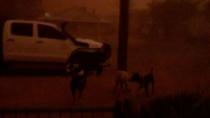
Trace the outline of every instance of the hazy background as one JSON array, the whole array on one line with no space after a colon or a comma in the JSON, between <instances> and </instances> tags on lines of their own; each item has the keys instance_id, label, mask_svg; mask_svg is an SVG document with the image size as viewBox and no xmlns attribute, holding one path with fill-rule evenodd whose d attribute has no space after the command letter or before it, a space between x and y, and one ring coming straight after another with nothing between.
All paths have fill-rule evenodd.
<instances>
[{"instance_id":1,"label":"hazy background","mask_svg":"<svg viewBox=\"0 0 210 118\"><path fill-rule=\"evenodd\" d=\"M152 0L130 0L129 19L128 59L128 69L131 71L139 71L145 74L151 67L155 68L158 78L163 78L186 79L193 79L197 81L209 79L210 62L209 61L210 57L208 54L209 50L210 38L210 20L209 16L210 2L207 0ZM118 40L119 6L119 0L107 0L105 1L93 0L37 0L15 0L11 1L1 1L0 15L4 19L16 18L33 19L47 19L53 22L56 20L60 22L65 21L69 21L66 30L74 36L78 37L89 38L112 44L113 51L111 59L112 57L112 64L115 69L116 67Z\"/></svg>"},{"instance_id":2,"label":"hazy background","mask_svg":"<svg viewBox=\"0 0 210 118\"><path fill-rule=\"evenodd\" d=\"M93 10L95 11L97 15L102 16L102 17L111 15L115 13L116 15L119 10L119 1L117 0L108 0L104 1L92 0L58 0L43 0L43 6L45 10L53 13L56 12L62 12L60 11L65 10L71 7L86 7L89 11ZM146 4L151 0L131 0L131 3L129 3L133 6L131 8L135 9L139 9L147 7L146 6Z\"/></svg>"},{"instance_id":3,"label":"hazy background","mask_svg":"<svg viewBox=\"0 0 210 118\"><path fill-rule=\"evenodd\" d=\"M155 89L161 94L185 91L198 91L209 95L210 75L210 57L209 53L210 49L210 1L206 0L154 0L152 4L150 0L130 0L129 21L128 57L128 71L131 72L136 71L145 74L153 67L157 85ZM55 19L62 21L69 21L66 30L76 37L80 37L89 38L111 44L112 48L112 64L110 68L107 68L110 72L104 76L105 80L98 80L95 78L93 86L90 86L91 90L98 86L98 81L103 81L104 91L111 95L107 88L111 89L109 84L116 70L117 50L118 45L119 1L117 0L35 0L15 0L11 1L1 1L0 14L1 18L6 19L16 18L19 19L51 19L51 22L55 22ZM55 91L59 91L66 90L61 94L64 96L60 101L66 96L69 88L63 88L67 84L62 81L58 88L62 88ZM60 77L50 86L53 87L57 85L56 81L60 79ZM39 80L43 82L43 89L47 83L42 79ZM95 94L90 95L89 99L93 99ZM67 96L62 104L66 104ZM53 94L50 87L48 90ZM37 92L37 89L33 88L33 90ZM4 92L6 96L8 92ZM8 86L3 87L8 89ZM59 96L54 97L59 99ZM93 92L97 93L98 91Z\"/></svg>"}]
</instances>

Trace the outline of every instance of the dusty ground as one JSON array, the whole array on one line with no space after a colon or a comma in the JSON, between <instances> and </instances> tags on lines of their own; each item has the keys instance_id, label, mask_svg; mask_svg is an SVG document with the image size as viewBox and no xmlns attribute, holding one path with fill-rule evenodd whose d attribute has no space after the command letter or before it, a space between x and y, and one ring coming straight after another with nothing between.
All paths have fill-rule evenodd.
<instances>
[{"instance_id":1,"label":"dusty ground","mask_svg":"<svg viewBox=\"0 0 210 118\"><path fill-rule=\"evenodd\" d=\"M162 41L131 40L129 41L128 60L128 71L131 72L137 71L142 74L146 74L152 66L154 68L155 82L155 93L153 97L147 98L142 91L137 91L137 85L129 82L132 98L139 109L139 103L144 103L149 100L157 97L179 93L187 91L188 92L200 92L204 95L209 95L210 75L210 57L208 54L210 49L209 44L201 43L190 44L182 42ZM106 68L103 74L99 78L94 75L89 77L86 90L82 99L78 104L72 106L72 97L69 88L69 84L70 78L63 75L28 75L4 74L0 75L0 107L3 108L18 108L27 107L32 108L36 107L55 108L62 108L90 106L91 107L112 106L115 100L115 96L113 93L114 80L116 69L117 42L116 41L107 40L112 44L113 50L111 67Z\"/></svg>"},{"instance_id":2,"label":"dusty ground","mask_svg":"<svg viewBox=\"0 0 210 118\"><path fill-rule=\"evenodd\" d=\"M128 68L129 72L139 71L142 74L146 74L152 66L154 69L154 74L156 79L155 92L155 97L159 96L181 92L186 91L197 91L195 92L205 91L202 93L208 93L210 80L209 81L210 72L209 74L210 66L210 57L208 54L209 49L208 45L196 44L189 44L173 42L155 42L147 41L133 40L131 44L129 41L128 64ZM45 76L23 75L12 75L12 73L8 75L4 74L0 76L0 107L46 107L70 107L72 104L72 99L71 94L69 90L69 84L70 78L66 76L59 75ZM113 48L112 64L110 68L109 66L99 78L94 75L89 78L86 91L80 105L103 106L109 106L113 104L114 100L113 90L114 80L116 69L116 44ZM137 85L129 83L131 89L134 96L141 94L141 91L136 92ZM145 95L139 95L140 98Z\"/></svg>"},{"instance_id":3,"label":"dusty ground","mask_svg":"<svg viewBox=\"0 0 210 118\"><path fill-rule=\"evenodd\" d=\"M65 108L72 107L72 98L71 93L69 89L69 85L70 79L69 77L63 75L45 76L21 75L1 75L0 80L0 107L35 107L46 107ZM93 75L88 80L87 87L85 91L83 99L78 103L79 105L92 106L99 106L103 105L108 106L112 105L113 100L111 91L112 87L112 80L106 75L103 76L103 78L99 77L99 78ZM108 84L103 84L106 83Z\"/></svg>"}]
</instances>

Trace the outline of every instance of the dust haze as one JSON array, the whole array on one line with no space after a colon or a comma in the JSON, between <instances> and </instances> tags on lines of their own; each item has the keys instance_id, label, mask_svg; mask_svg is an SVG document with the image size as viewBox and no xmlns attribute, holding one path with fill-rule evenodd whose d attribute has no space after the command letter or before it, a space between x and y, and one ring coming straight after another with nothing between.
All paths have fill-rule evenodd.
<instances>
[{"instance_id":1,"label":"dust haze","mask_svg":"<svg viewBox=\"0 0 210 118\"><path fill-rule=\"evenodd\" d=\"M208 55L210 50L210 33L209 29L210 25L210 1L206 0L146 0L132 1L130 0L129 11L129 22L128 55L128 72L138 72L145 75L152 68L154 68L154 75L156 79L155 94L154 98L181 93L197 93L202 94L205 98L209 98L210 74L210 55ZM6 18L12 18L37 19L44 19L47 12L48 14L47 18L56 18L69 20L66 30L74 36L93 39L108 43L112 46L111 66L105 69L104 74L99 79L95 76L91 78L92 80L87 88L89 93L85 99L83 104L96 106L102 103L110 105L114 103L113 97L111 92L114 84L113 78L115 77L117 66L118 41L119 13L119 1L113 0L106 0L102 1L96 0L79 0L75 1L59 0L55 1L49 0L43 0L32 9L28 8L28 12L24 10L26 8L18 7L17 15L15 7L8 12L6 12L0 9L0 15ZM71 106L71 97L67 88L69 80L62 76L57 76L35 79L34 78L30 80L26 77L16 77L15 82L12 80L0 79L8 84L16 85L16 93L2 84L1 89L6 89L13 94L9 94L5 91L0 91L0 95L6 95L0 99L3 107L7 106L7 102L10 102L9 106L21 106L22 102L25 106L36 105L47 105L45 106L67 107ZM31 87L32 93L29 88L25 94L17 94L28 87ZM16 102L12 99L16 94L21 102ZM28 83L34 86L39 86L37 88L29 86L25 87L23 86ZM100 93L98 99L94 101L93 98L97 98L95 93ZM58 94L57 95L48 87L52 87ZM26 98L30 95L34 97L34 100ZM75 22L75 19L77 19L84 22ZM102 91L96 91L96 86ZM133 90L136 86L131 84ZM49 103L45 98L50 98ZM40 99L35 96L41 95ZM37 91L43 91L42 93L38 93ZM23 103L25 98L27 102ZM74 22L70 21L74 18ZM49 96L45 96L48 92ZM9 4L5 2L4 4ZM47 80L46 82L43 78ZM58 100L62 102L57 102Z\"/></svg>"}]
</instances>

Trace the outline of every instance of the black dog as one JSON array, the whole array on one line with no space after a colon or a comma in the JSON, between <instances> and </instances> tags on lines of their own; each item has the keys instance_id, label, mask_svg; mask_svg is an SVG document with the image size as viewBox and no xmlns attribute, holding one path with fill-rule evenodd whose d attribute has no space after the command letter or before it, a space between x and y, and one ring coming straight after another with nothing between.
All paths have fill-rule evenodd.
<instances>
[{"instance_id":1,"label":"black dog","mask_svg":"<svg viewBox=\"0 0 210 118\"><path fill-rule=\"evenodd\" d=\"M87 71L82 68L83 67L79 67L77 68L72 72L71 77L72 78L70 82L70 88L73 98L73 103L75 103L78 95L76 94L79 94L79 100L82 96L83 95L83 91L84 91L86 87L87 79L88 76Z\"/></svg>"},{"instance_id":2,"label":"black dog","mask_svg":"<svg viewBox=\"0 0 210 118\"><path fill-rule=\"evenodd\" d=\"M128 81L133 82L137 82L139 85L139 89L142 88L144 88L146 95L149 96L150 94L149 89L151 85L152 93L154 93L154 81L155 83L154 79L153 70L152 68L149 73L144 76L142 76L137 72L133 73L131 79Z\"/></svg>"}]
</instances>

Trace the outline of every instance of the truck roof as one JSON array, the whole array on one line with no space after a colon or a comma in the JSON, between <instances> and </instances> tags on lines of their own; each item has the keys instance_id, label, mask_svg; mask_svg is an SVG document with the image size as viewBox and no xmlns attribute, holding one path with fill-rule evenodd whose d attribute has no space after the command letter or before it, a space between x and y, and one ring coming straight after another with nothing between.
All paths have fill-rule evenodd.
<instances>
[{"instance_id":1,"label":"truck roof","mask_svg":"<svg viewBox=\"0 0 210 118\"><path fill-rule=\"evenodd\" d=\"M57 27L55 24L46 22L45 21L35 20L29 20L19 19L16 19L12 20L6 20L6 22L11 22L9 23L15 22L22 23L26 23L39 24L47 25L53 27ZM4 20L4 22L5 22L5 21Z\"/></svg>"}]
</instances>

